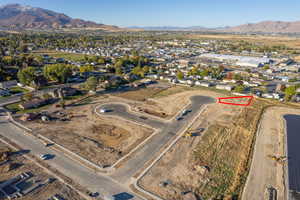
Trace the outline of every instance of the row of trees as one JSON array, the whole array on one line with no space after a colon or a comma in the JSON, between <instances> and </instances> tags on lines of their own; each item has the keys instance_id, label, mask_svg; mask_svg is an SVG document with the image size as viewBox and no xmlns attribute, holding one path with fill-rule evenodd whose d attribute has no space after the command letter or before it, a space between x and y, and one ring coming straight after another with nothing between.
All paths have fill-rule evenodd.
<instances>
[{"instance_id":1,"label":"row of trees","mask_svg":"<svg viewBox=\"0 0 300 200\"><path fill-rule=\"evenodd\" d=\"M22 69L18 72L17 76L20 82L25 85L33 86L34 81L38 81L37 80L41 75L49 81L53 81L61 83L65 83L67 80L67 78L71 76L74 68L72 65L64 64L54 64L52 65L46 65L43 69L43 74L42 74L34 67L27 67Z\"/></svg>"}]
</instances>

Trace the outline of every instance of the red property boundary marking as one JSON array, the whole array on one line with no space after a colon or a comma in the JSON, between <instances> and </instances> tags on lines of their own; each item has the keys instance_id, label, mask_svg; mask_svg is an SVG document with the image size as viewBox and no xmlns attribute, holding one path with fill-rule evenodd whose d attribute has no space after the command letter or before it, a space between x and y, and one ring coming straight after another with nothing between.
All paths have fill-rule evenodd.
<instances>
[{"instance_id":1,"label":"red property boundary marking","mask_svg":"<svg viewBox=\"0 0 300 200\"><path fill-rule=\"evenodd\" d=\"M231 105L242 106L249 106L251 103L254 97L252 96L239 96L235 97L219 97L218 99L218 103ZM247 98L249 99L247 103L243 104L237 103L235 103L225 102L221 100L230 99L238 99L240 98Z\"/></svg>"}]
</instances>

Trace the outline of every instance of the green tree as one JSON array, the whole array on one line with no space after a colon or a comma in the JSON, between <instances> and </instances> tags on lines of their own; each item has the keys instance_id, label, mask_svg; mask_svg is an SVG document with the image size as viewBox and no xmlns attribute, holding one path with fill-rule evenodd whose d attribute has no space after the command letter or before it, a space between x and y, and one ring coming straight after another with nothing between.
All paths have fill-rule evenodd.
<instances>
[{"instance_id":1,"label":"green tree","mask_svg":"<svg viewBox=\"0 0 300 200\"><path fill-rule=\"evenodd\" d=\"M234 91L240 93L244 91L245 90L245 86L241 85L239 85L235 87Z\"/></svg>"},{"instance_id":2,"label":"green tree","mask_svg":"<svg viewBox=\"0 0 300 200\"><path fill-rule=\"evenodd\" d=\"M51 65L46 65L44 68L44 75L47 79L52 81L56 81L60 83L65 83L68 77L69 77L72 75L72 71L73 67L72 65L64 64L55 64Z\"/></svg>"},{"instance_id":3,"label":"green tree","mask_svg":"<svg viewBox=\"0 0 300 200\"><path fill-rule=\"evenodd\" d=\"M270 65L268 64L267 64L263 66L263 69L266 70L270 69Z\"/></svg>"},{"instance_id":4,"label":"green tree","mask_svg":"<svg viewBox=\"0 0 300 200\"><path fill-rule=\"evenodd\" d=\"M115 69L115 73L118 75L122 75L123 71L122 73L122 68L120 67L116 67Z\"/></svg>"},{"instance_id":5,"label":"green tree","mask_svg":"<svg viewBox=\"0 0 300 200\"><path fill-rule=\"evenodd\" d=\"M80 73L90 72L95 71L95 70L94 66L90 65L83 65L85 66L81 66L79 69Z\"/></svg>"},{"instance_id":6,"label":"green tree","mask_svg":"<svg viewBox=\"0 0 300 200\"><path fill-rule=\"evenodd\" d=\"M209 75L209 71L206 69L204 69L204 70L200 72L200 76L205 77L203 76L208 76Z\"/></svg>"},{"instance_id":7,"label":"green tree","mask_svg":"<svg viewBox=\"0 0 300 200\"><path fill-rule=\"evenodd\" d=\"M290 86L286 88L285 91L285 98L287 101L291 99L291 97L295 95L296 93L296 88L297 90L296 86Z\"/></svg>"},{"instance_id":8,"label":"green tree","mask_svg":"<svg viewBox=\"0 0 300 200\"><path fill-rule=\"evenodd\" d=\"M184 76L183 72L179 71L177 73L177 77L180 81L181 80L185 77Z\"/></svg>"},{"instance_id":9,"label":"green tree","mask_svg":"<svg viewBox=\"0 0 300 200\"><path fill-rule=\"evenodd\" d=\"M136 68L135 66L132 70L132 74L138 75L139 76L144 77L144 72L142 67L138 66Z\"/></svg>"},{"instance_id":10,"label":"green tree","mask_svg":"<svg viewBox=\"0 0 300 200\"><path fill-rule=\"evenodd\" d=\"M106 62L104 58L102 57L100 58L99 58L97 62L100 64L105 64Z\"/></svg>"},{"instance_id":11,"label":"green tree","mask_svg":"<svg viewBox=\"0 0 300 200\"><path fill-rule=\"evenodd\" d=\"M85 87L89 90L96 91L96 90L98 83L98 79L96 77L92 76L88 78L85 83Z\"/></svg>"},{"instance_id":12,"label":"green tree","mask_svg":"<svg viewBox=\"0 0 300 200\"><path fill-rule=\"evenodd\" d=\"M17 75L20 82L25 85L31 85L32 81L34 80L36 76L35 75L35 69L32 67L29 67L25 68L21 70L20 69Z\"/></svg>"}]
</instances>

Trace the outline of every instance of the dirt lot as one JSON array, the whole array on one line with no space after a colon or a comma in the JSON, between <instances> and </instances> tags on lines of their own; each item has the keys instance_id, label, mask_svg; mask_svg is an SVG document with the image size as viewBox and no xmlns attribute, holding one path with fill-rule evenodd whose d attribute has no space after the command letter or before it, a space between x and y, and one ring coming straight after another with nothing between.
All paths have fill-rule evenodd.
<instances>
[{"instance_id":1,"label":"dirt lot","mask_svg":"<svg viewBox=\"0 0 300 200\"><path fill-rule=\"evenodd\" d=\"M294 37L280 36L267 36L257 35L253 36L241 35L233 35L227 34L223 35L215 34L208 35L210 34L205 35L197 34L192 34L187 36L188 38L197 39L214 39L233 40L243 40L251 42L258 42L262 43L266 45L285 45L292 48L296 48L299 49L300 47L300 41L299 39Z\"/></svg>"},{"instance_id":2,"label":"dirt lot","mask_svg":"<svg viewBox=\"0 0 300 200\"><path fill-rule=\"evenodd\" d=\"M240 193L247 176L247 172L249 165L248 159L250 154L255 131L258 120L263 107L265 103L255 101L252 106L246 107L241 107L217 104L210 105L207 109L193 125L191 131L200 127L206 129L202 136L193 136L189 138L182 138L140 181L141 186L147 190L157 194L169 200L178 200L183 199L181 192L191 191L205 199L215 198L220 199L224 199L239 198ZM194 90L173 95L174 101L177 99L183 102L187 101L188 93L195 93ZM215 95L219 95L206 91L199 91L198 94ZM159 185L164 181L168 183L166 187ZM169 106L170 111L175 110L175 106Z\"/></svg>"},{"instance_id":3,"label":"dirt lot","mask_svg":"<svg viewBox=\"0 0 300 200\"><path fill-rule=\"evenodd\" d=\"M292 109L281 107L273 107L268 109L264 114L262 120L261 125L256 142L255 147L254 155L251 168L245 189L244 188L243 199L248 200L252 200L254 195L258 199L263 199L266 187L272 186L277 189L278 199L285 199L284 180L284 169L285 165L277 163L269 158L269 155L273 155L280 156L285 155L284 144L284 120L282 116L286 114L295 114L300 115L300 109ZM275 120L278 123L274 123Z\"/></svg>"},{"instance_id":4,"label":"dirt lot","mask_svg":"<svg viewBox=\"0 0 300 200\"><path fill-rule=\"evenodd\" d=\"M25 158L20 153L13 152L6 146L0 142L0 155L2 154L1 152L10 152L8 158L9 161L6 163L2 163L2 161L7 160L3 158L5 157L0 156L2 159L0 159L0 174L1 174L0 179L0 183L14 177L19 175L25 172L30 172L34 174L32 180L39 181L43 182L48 180L49 178L53 178L46 173L40 168ZM56 194L57 194L66 199L83 200L76 192L67 186L57 180L47 184L31 192L23 197L17 199L24 200L43 199L47 199Z\"/></svg>"},{"instance_id":5,"label":"dirt lot","mask_svg":"<svg viewBox=\"0 0 300 200\"><path fill-rule=\"evenodd\" d=\"M89 103L71 107L59 113L51 113L52 118L61 118L66 115L67 121L53 120L46 122L41 122L41 120L37 120L32 122L26 122L25 125L33 129L35 133L43 135L74 152L75 152L93 162L103 166L111 165L132 149L139 143L152 134L152 130L118 119L106 117L100 117L93 113L94 107L100 103ZM110 101L106 99L104 102Z\"/></svg>"},{"instance_id":6,"label":"dirt lot","mask_svg":"<svg viewBox=\"0 0 300 200\"><path fill-rule=\"evenodd\" d=\"M173 87L175 86L172 87L164 90L152 96L145 101L140 103L137 103L133 105L134 109L138 110L142 110L153 111L151 112L147 112L145 113L155 115L159 117L163 117L169 119L178 113L179 110L184 109L182 108L190 103L190 97L194 95L199 95L210 96L214 98L219 97L221 95L217 93L212 91L206 90L199 90L199 88L195 88L180 86Z\"/></svg>"},{"instance_id":7,"label":"dirt lot","mask_svg":"<svg viewBox=\"0 0 300 200\"><path fill-rule=\"evenodd\" d=\"M115 94L115 96L131 100L138 101L145 101L149 98L165 90L164 88L154 87L150 87L148 88L142 88L135 90L119 93Z\"/></svg>"}]
</instances>

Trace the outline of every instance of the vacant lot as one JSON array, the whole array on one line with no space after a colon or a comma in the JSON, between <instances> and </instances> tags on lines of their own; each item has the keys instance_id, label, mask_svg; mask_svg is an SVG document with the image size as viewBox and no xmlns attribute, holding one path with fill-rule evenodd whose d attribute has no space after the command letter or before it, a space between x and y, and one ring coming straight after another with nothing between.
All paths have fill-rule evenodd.
<instances>
[{"instance_id":1,"label":"vacant lot","mask_svg":"<svg viewBox=\"0 0 300 200\"><path fill-rule=\"evenodd\" d=\"M193 125L191 130L195 130L199 128L204 128L207 130L199 136L195 135L194 136L180 139L178 143L144 176L140 182L142 187L163 197L166 199L175 200L183 199L181 192L192 191L196 194L206 199L214 198L219 199L227 199L236 198L240 199L240 193L246 179L249 166L249 158L251 154L251 148L255 134L256 127L265 103L256 100L253 105L248 107L240 107L217 104L210 105L207 109ZM163 182L169 183L163 186Z\"/></svg>"},{"instance_id":2,"label":"vacant lot","mask_svg":"<svg viewBox=\"0 0 300 200\"><path fill-rule=\"evenodd\" d=\"M40 168L22 156L22 152L14 152L2 143L0 141L0 174L1 174L0 178L0 182L8 180L25 172L33 173L33 177L25 184L22 184L25 188L30 185L35 183L43 183L50 179L48 178L53 178L46 173ZM47 183L41 187L18 199L22 200L43 199L47 199L56 194L65 199L84 200L76 192L67 186L57 180L53 181L55 182ZM7 160L7 162L3 161Z\"/></svg>"},{"instance_id":3,"label":"vacant lot","mask_svg":"<svg viewBox=\"0 0 300 200\"><path fill-rule=\"evenodd\" d=\"M33 129L34 133L43 135L93 162L103 166L110 165L126 154L139 143L152 134L152 130L144 128L134 124L118 119L106 117L100 117L93 112L94 108L98 104L88 103L86 104L80 104L58 112L50 113L52 119L48 122L42 122L39 120L32 122L26 122L27 126ZM111 101L107 99L102 102Z\"/></svg>"},{"instance_id":4,"label":"vacant lot","mask_svg":"<svg viewBox=\"0 0 300 200\"><path fill-rule=\"evenodd\" d=\"M146 88L148 87L144 88L139 88L135 90L114 94L115 96L131 100L138 101L145 101L150 98L156 95L165 90L166 90L165 88L153 87Z\"/></svg>"},{"instance_id":5,"label":"vacant lot","mask_svg":"<svg viewBox=\"0 0 300 200\"><path fill-rule=\"evenodd\" d=\"M215 91L204 90L197 88L178 86L173 86L163 90L149 97L144 101L140 102L136 102L132 105L135 110L141 111L146 113L152 115L169 119L175 115L186 106L190 103L190 97L196 95L210 96L215 98L220 96L221 94L214 92Z\"/></svg>"},{"instance_id":6,"label":"vacant lot","mask_svg":"<svg viewBox=\"0 0 300 200\"><path fill-rule=\"evenodd\" d=\"M257 35L253 36L241 35L234 35L226 34L222 35L218 34L214 34L208 35L210 34L205 35L199 34L192 34L187 36L187 37L195 39L213 39L232 40L244 40L250 42L257 42L272 46L273 45L286 45L287 47L300 49L300 41L299 39L294 37L280 36L267 36Z\"/></svg>"}]
</instances>

